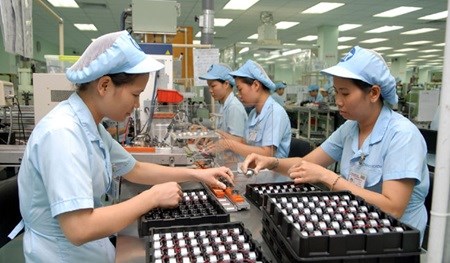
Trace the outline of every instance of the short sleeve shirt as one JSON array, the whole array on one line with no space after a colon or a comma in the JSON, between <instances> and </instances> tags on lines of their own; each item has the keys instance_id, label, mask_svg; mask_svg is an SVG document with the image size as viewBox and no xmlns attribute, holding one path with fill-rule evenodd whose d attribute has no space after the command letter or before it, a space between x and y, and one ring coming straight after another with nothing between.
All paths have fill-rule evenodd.
<instances>
[{"instance_id":1,"label":"short sleeve shirt","mask_svg":"<svg viewBox=\"0 0 450 263\"><path fill-rule=\"evenodd\" d=\"M275 102L271 96L269 96L259 114L256 113L256 109L253 109L250 113L245 132L246 140L249 145L260 146L273 146L277 147L275 156L279 158L284 158L288 156L290 147L291 137L291 130L290 121L286 112L285 109Z\"/></svg>"},{"instance_id":2,"label":"short sleeve shirt","mask_svg":"<svg viewBox=\"0 0 450 263\"><path fill-rule=\"evenodd\" d=\"M62 102L40 121L33 131L27 144L18 177L20 205L20 210L25 224L24 247L24 255L28 262L114 262L115 250L107 238L90 242L80 246L74 246L65 237L59 225L57 216L63 213L81 209L96 208L102 206L101 197L111 188L113 176L123 176L131 171L137 161L119 145L109 134L101 124L96 124L88 108L75 92L68 100Z\"/></svg>"},{"instance_id":3,"label":"short sleeve shirt","mask_svg":"<svg viewBox=\"0 0 450 263\"><path fill-rule=\"evenodd\" d=\"M231 92L228 96L223 105L221 105L220 112L222 116L219 120L217 128L239 137L244 137L245 124L247 120L248 116L243 105L234 94Z\"/></svg>"},{"instance_id":4,"label":"short sleeve shirt","mask_svg":"<svg viewBox=\"0 0 450 263\"><path fill-rule=\"evenodd\" d=\"M427 213L424 204L424 200L428 193L429 183L429 175L426 157L426 144L417 127L407 119L384 105L371 133L362 146L358 150L358 125L356 121L347 121L336 130L320 147L333 159L340 162L340 174L348 180L351 166L362 160L362 170L366 177L365 188L381 193L382 189L382 183L387 180L412 179L416 181L411 198L403 215L401 221L420 230L422 239L427 221Z\"/></svg>"}]
</instances>

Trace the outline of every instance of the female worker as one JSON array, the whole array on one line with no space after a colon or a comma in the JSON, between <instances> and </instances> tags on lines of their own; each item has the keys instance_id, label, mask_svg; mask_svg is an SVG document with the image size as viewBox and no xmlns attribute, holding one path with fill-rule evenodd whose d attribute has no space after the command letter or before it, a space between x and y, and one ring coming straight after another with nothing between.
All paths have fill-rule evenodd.
<instances>
[{"instance_id":1,"label":"female worker","mask_svg":"<svg viewBox=\"0 0 450 263\"><path fill-rule=\"evenodd\" d=\"M341 126L319 147L303 158L292 158L280 160L253 154L247 157L242 166L243 171L247 171L248 167L254 167L256 172L264 168L272 168L279 172L287 174L297 183L323 183L332 190L348 190L387 213L420 230L422 240L427 220L427 214L424 203L429 187L429 177L426 158L426 144L417 127L407 119L394 111L384 103L395 104L398 100L395 81L382 57L376 52L356 46L336 65L321 72L333 76L336 104L342 116L349 120ZM340 176L325 168L337 161L340 163Z\"/></svg>"},{"instance_id":2,"label":"female worker","mask_svg":"<svg viewBox=\"0 0 450 263\"><path fill-rule=\"evenodd\" d=\"M107 237L118 232L148 211L157 207L167 208L176 206L181 199L182 193L178 182L191 180L200 181L223 188L226 187L216 177L223 177L232 182L231 172L224 167L207 170L199 170L165 167L154 164L138 162L115 141L100 123L104 116L116 121L124 121L139 104L139 95L144 90L150 73L162 69L163 65L154 60L141 51L137 44L125 30L102 36L93 41L80 58L66 73L67 78L77 86L77 91L51 111L35 128L28 142L18 176L20 207L25 231L23 243L26 262L115 262L115 249ZM101 208L101 198L111 187L113 178L118 176L135 183L155 185L149 189L126 201Z\"/></svg>"},{"instance_id":3,"label":"female worker","mask_svg":"<svg viewBox=\"0 0 450 263\"><path fill-rule=\"evenodd\" d=\"M201 79L206 80L212 97L220 103L220 114L221 116L218 120L217 128L228 133L233 136L237 137L237 139L242 139L244 135L245 124L248 116L243 105L233 93L233 87L235 83L234 79L228 74L232 71L226 64L213 64L205 75L198 77Z\"/></svg>"},{"instance_id":4,"label":"female worker","mask_svg":"<svg viewBox=\"0 0 450 263\"><path fill-rule=\"evenodd\" d=\"M244 65L237 70L230 73L235 79L240 98L245 107L252 106L255 108L250 112L245 131L245 140L239 140L227 133L221 132L222 139L215 143L210 144L207 148L207 151L214 152L229 150L244 157L251 153L256 153L267 156L286 157L288 156L291 137L291 131L290 122L286 112L279 104L275 102L271 96L271 91L275 90L275 85L270 79L262 67L252 60L248 60Z\"/></svg>"}]
</instances>

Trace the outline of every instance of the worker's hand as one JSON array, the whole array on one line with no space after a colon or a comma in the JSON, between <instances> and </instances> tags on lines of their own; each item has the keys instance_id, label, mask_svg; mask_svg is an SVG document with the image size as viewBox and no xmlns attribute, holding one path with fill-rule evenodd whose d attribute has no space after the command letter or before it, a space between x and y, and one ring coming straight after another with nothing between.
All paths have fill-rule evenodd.
<instances>
[{"instance_id":1,"label":"worker's hand","mask_svg":"<svg viewBox=\"0 0 450 263\"><path fill-rule=\"evenodd\" d=\"M276 158L272 157L265 156L253 153L250 153L246 158L240 167L244 174L246 173L249 168L253 169L255 174L257 174L260 170L268 168L274 167L274 163L276 163Z\"/></svg>"},{"instance_id":2,"label":"worker's hand","mask_svg":"<svg viewBox=\"0 0 450 263\"><path fill-rule=\"evenodd\" d=\"M226 167L219 167L217 168L203 169L199 169L197 175L196 175L198 180L206 184L211 187L217 187L221 189L225 189L226 185L222 182L219 180L222 178L226 180L230 185L234 186L234 175L230 169Z\"/></svg>"},{"instance_id":3,"label":"worker's hand","mask_svg":"<svg viewBox=\"0 0 450 263\"><path fill-rule=\"evenodd\" d=\"M178 206L182 199L183 194L181 188L179 184L175 182L166 182L168 183L163 183L152 186L149 190L151 198L156 201L157 207L164 208L173 208Z\"/></svg>"},{"instance_id":4,"label":"worker's hand","mask_svg":"<svg viewBox=\"0 0 450 263\"><path fill-rule=\"evenodd\" d=\"M297 163L288 170L288 175L293 179L295 183L314 183L323 182L324 176L327 176L330 171L327 169L317 164L303 160L301 160Z\"/></svg>"},{"instance_id":5,"label":"worker's hand","mask_svg":"<svg viewBox=\"0 0 450 263\"><path fill-rule=\"evenodd\" d=\"M231 149L231 145L229 140L224 139L220 139L216 141L211 141L204 147L204 151L205 151L210 154L214 154L222 152L226 150Z\"/></svg>"}]
</instances>

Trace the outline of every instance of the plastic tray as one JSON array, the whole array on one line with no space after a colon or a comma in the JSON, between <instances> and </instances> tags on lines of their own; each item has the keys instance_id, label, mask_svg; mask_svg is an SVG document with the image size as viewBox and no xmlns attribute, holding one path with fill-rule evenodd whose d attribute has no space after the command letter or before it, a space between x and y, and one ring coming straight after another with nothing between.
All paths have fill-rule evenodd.
<instances>
[{"instance_id":1,"label":"plastic tray","mask_svg":"<svg viewBox=\"0 0 450 263\"><path fill-rule=\"evenodd\" d=\"M253 240L250 233L241 222L232 222L234 223L214 224L206 224L194 226L185 226L161 228L154 228L150 231L150 235L146 239L146 262L153 262L157 263L164 262L197 262L196 257L203 257L203 262L269 262L263 254L258 243ZM247 258L241 259L219 260L215 261L207 257L213 255L218 258L226 254L230 255L230 245L235 245L234 253L241 253L241 255L248 255L253 252L253 259ZM172 255L169 255L169 246L167 240L172 240L173 248ZM199 247L201 252L194 257L192 252L194 247ZM232 237L232 240L227 240L221 239L219 244L215 239L228 237ZM182 253L181 248L187 248L184 253L188 252L191 257ZM234 233L233 235L229 234L222 234L223 230ZM187 244L195 239L197 245ZM247 242L248 247L238 247ZM245 240L239 240L237 236L243 236ZM205 248L208 246L213 250L208 252ZM159 248L155 248L155 242L158 242ZM218 249L218 245L223 245L222 250ZM185 244L181 245L180 239L184 240ZM229 247L224 250L223 247ZM238 228L239 234L236 233ZM176 261L170 261L171 259Z\"/></svg>"},{"instance_id":2,"label":"plastic tray","mask_svg":"<svg viewBox=\"0 0 450 263\"><path fill-rule=\"evenodd\" d=\"M310 192L315 191L323 191L320 187L309 184L295 184L292 182L284 182L280 183L272 183L250 184L246 185L246 190L245 195L247 198L249 200L259 208L266 206L267 200L267 194L282 193Z\"/></svg>"},{"instance_id":3,"label":"plastic tray","mask_svg":"<svg viewBox=\"0 0 450 263\"><path fill-rule=\"evenodd\" d=\"M263 210L263 222L266 226L272 223L273 227L278 233L279 243L289 246L296 256L302 258L325 257L334 257L356 255L376 255L383 254L416 253L420 254L420 235L419 231L409 226L382 212L374 206L368 204L362 199L353 195L348 192L312 192L310 193L302 193L269 195L268 202L265 210ZM308 231L305 228L306 224L295 226L293 219L294 213L287 207L283 208L283 198L288 201L294 198L300 199L305 198L311 199L316 197L322 198L325 196L331 200L335 197L341 198L348 197L347 207L338 202L332 209L334 210L330 221L335 221L339 223L346 221L351 221L351 219L344 219L355 212L351 212L351 202L357 202L359 209L365 207L367 212L364 214L377 213L380 221L384 219L388 220L390 225L390 232L382 232L383 225L379 223L378 227L371 227L368 223L360 225L356 224L358 220L369 222L369 218L362 220L360 217L361 210L356 212L356 216L349 234L343 234L336 230L334 234L327 234L330 229L330 226L319 235L312 235L313 231ZM319 222L325 222L324 216L320 215L315 223L311 216L305 220L313 224L313 230L321 231L319 228ZM333 218L342 213L337 212L340 206L345 209L343 221L339 221ZM312 207L304 207L310 209L310 216L314 213ZM306 209L300 213L300 216L306 216ZM396 227L402 228L402 232L395 232ZM372 228L377 231L371 234L368 230ZM356 229L360 229L362 233L356 233ZM327 203L327 208L333 206ZM339 228L344 229L342 223Z\"/></svg>"},{"instance_id":4,"label":"plastic tray","mask_svg":"<svg viewBox=\"0 0 450 263\"><path fill-rule=\"evenodd\" d=\"M140 217L138 228L139 237L147 236L151 228L184 225L194 225L210 223L225 223L230 221L230 216L210 193L203 189L201 190L183 191L185 195L177 208L171 209L155 209ZM192 200L186 201L186 196L191 197L200 193L201 191L206 197L206 199L202 201L197 201Z\"/></svg>"},{"instance_id":5,"label":"plastic tray","mask_svg":"<svg viewBox=\"0 0 450 263\"><path fill-rule=\"evenodd\" d=\"M286 263L309 262L345 263L420 263L420 255L417 253L379 254L381 255L354 255L342 257L322 257L302 258L297 256L291 248L290 246L282 242L276 229L269 227L268 224L263 222L263 227L261 231L261 235L266 244L270 249L278 263Z\"/></svg>"}]
</instances>

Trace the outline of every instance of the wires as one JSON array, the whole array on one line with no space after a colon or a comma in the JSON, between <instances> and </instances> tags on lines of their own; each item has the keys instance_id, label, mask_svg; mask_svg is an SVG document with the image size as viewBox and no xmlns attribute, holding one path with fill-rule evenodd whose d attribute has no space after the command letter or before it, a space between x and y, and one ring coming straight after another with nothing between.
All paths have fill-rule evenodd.
<instances>
[{"instance_id":1,"label":"wires","mask_svg":"<svg viewBox=\"0 0 450 263\"><path fill-rule=\"evenodd\" d=\"M24 144L27 139L25 133L24 125L23 120L23 115L21 110L19 101L16 95L15 97L14 95L13 100L13 105L17 105L18 109L18 117L17 122L18 120L18 125L19 135L21 131L22 133L22 137ZM14 103L14 98L17 102L18 103ZM12 119L11 121L11 126L12 124ZM12 116L12 111L11 114Z\"/></svg>"}]
</instances>

